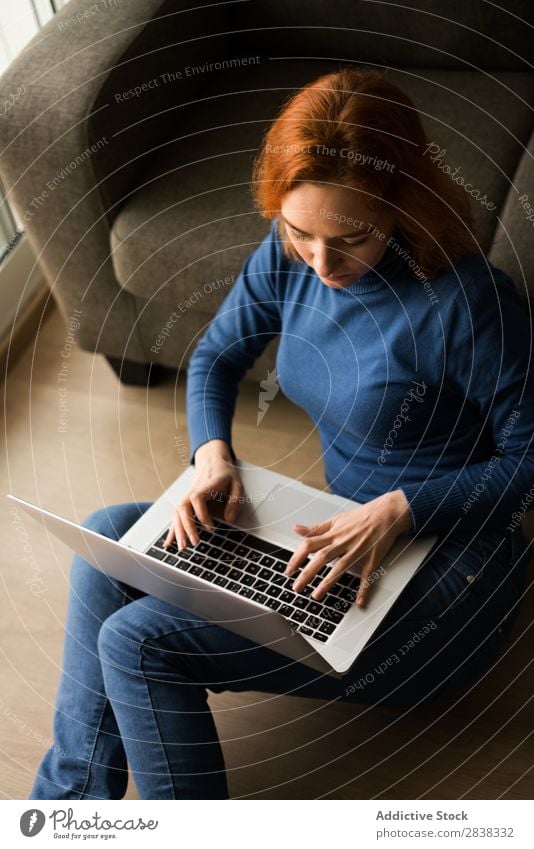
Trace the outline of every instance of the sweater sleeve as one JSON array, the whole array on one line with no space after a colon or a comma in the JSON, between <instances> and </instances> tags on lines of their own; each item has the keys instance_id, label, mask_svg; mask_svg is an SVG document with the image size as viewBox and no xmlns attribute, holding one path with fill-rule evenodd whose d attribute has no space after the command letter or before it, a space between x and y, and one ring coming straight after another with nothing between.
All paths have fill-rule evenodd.
<instances>
[{"instance_id":1,"label":"sweater sleeve","mask_svg":"<svg viewBox=\"0 0 534 849\"><path fill-rule=\"evenodd\" d=\"M532 331L527 311L510 277L492 265L491 273L475 276L453 302L446 332L445 379L454 384L456 390L480 410L481 429L490 426L494 444L493 455L483 461L470 464L468 457L463 467L443 476L401 486L409 503L413 520L413 532L444 533L456 527L466 530L479 530L486 521L507 524L534 480L534 383L532 365Z\"/></svg>"},{"instance_id":2,"label":"sweater sleeve","mask_svg":"<svg viewBox=\"0 0 534 849\"><path fill-rule=\"evenodd\" d=\"M194 464L195 451L204 443L212 439L223 439L229 444L232 457L236 460L231 439L231 427L240 381L271 340L279 334L281 329L281 314L277 293L277 274L282 256L282 246L278 239L276 219L265 238L246 260L231 289L210 323L207 330L194 349L187 368L186 402L190 445L190 462Z\"/></svg>"}]
</instances>

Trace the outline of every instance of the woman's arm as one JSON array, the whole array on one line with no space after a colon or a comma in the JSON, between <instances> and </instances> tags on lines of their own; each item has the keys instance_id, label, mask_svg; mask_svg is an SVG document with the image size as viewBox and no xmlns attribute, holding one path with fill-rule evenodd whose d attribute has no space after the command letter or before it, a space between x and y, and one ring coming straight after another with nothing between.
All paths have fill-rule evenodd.
<instances>
[{"instance_id":1,"label":"woman's arm","mask_svg":"<svg viewBox=\"0 0 534 849\"><path fill-rule=\"evenodd\" d=\"M196 346L188 364L186 398L191 457L192 464L198 447L211 440L226 442L235 463L231 437L231 426L240 381L270 341L281 332L281 319L277 288L277 274L282 258L282 246L278 239L275 220L269 232L245 262L229 293L215 315L204 335Z\"/></svg>"},{"instance_id":2,"label":"woman's arm","mask_svg":"<svg viewBox=\"0 0 534 849\"><path fill-rule=\"evenodd\" d=\"M220 439L213 439L204 443L197 448L192 459L193 465L197 465L207 463L215 459L221 459L225 461L235 462L235 457L231 445Z\"/></svg>"},{"instance_id":3,"label":"woman's arm","mask_svg":"<svg viewBox=\"0 0 534 849\"><path fill-rule=\"evenodd\" d=\"M215 529L208 505L213 499L228 498L224 511L224 516L227 521L234 521L238 514L243 493L243 485L229 445L222 440L214 439L203 444L196 450L196 472L190 488L182 497L176 506L165 542L166 547L176 538L178 549L182 550L188 544L187 537L194 547L200 540L198 530L195 523L195 515L209 532Z\"/></svg>"},{"instance_id":4,"label":"woman's arm","mask_svg":"<svg viewBox=\"0 0 534 849\"><path fill-rule=\"evenodd\" d=\"M445 376L466 399L480 409L481 429L490 425L496 448L491 458L464 467L452 473L420 483L401 485L412 512L414 532L443 533L457 527L467 530L480 528L486 520L506 523L534 481L534 378L532 366L532 330L527 312L511 279L501 270L493 268L493 280L489 271L472 279L453 304L447 328Z\"/></svg>"}]
</instances>

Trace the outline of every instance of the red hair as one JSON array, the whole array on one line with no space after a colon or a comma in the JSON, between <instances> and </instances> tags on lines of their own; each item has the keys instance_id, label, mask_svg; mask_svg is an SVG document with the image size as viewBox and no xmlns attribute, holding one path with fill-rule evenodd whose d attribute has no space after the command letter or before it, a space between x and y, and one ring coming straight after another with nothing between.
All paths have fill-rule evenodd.
<instances>
[{"instance_id":1,"label":"red hair","mask_svg":"<svg viewBox=\"0 0 534 849\"><path fill-rule=\"evenodd\" d=\"M374 212L385 202L396 217L398 231L420 274L432 279L441 269L453 266L464 257L480 252L473 233L473 219L468 193L425 155L430 147L417 110L409 97L377 70L342 68L336 72L325 75L302 88L286 104L264 137L253 166L252 187L254 202L263 218L273 219L279 216L284 195L303 182L323 182L350 187L366 193L365 202ZM279 218L278 230L288 257L303 262L288 240L284 222Z\"/></svg>"}]
</instances>

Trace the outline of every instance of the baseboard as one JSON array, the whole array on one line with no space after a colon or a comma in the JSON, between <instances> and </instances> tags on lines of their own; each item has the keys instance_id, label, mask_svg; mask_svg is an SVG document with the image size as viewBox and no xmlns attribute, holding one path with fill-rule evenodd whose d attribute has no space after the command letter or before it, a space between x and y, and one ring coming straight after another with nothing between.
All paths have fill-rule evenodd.
<instances>
[{"instance_id":1,"label":"baseboard","mask_svg":"<svg viewBox=\"0 0 534 849\"><path fill-rule=\"evenodd\" d=\"M20 313L13 327L0 342L0 381L4 381L9 371L13 367L24 352L32 340L34 340L40 324L50 313L55 307L54 302L47 285L43 284Z\"/></svg>"}]
</instances>

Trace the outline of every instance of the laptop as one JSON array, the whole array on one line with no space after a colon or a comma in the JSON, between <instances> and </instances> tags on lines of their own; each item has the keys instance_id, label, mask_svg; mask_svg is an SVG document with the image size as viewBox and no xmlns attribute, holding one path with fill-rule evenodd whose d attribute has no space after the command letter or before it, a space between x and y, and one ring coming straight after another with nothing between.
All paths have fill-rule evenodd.
<instances>
[{"instance_id":1,"label":"laptop","mask_svg":"<svg viewBox=\"0 0 534 849\"><path fill-rule=\"evenodd\" d=\"M300 483L302 482L239 459L235 460L245 491L237 518L231 524L223 519L226 499L208 501L208 510L214 522L215 532L210 532L196 519L200 542L179 552L175 542L166 550L163 546L176 504L190 490L196 470L191 464L117 542L13 495L7 496L79 555L109 576L202 617L315 670L339 678L346 674L436 541L437 535L399 536L378 569L381 575L370 588L367 604L362 610L354 604L359 581L357 567L349 568L320 602L311 598L312 591L338 558L331 560L302 592L293 593L291 586L305 564L290 577L283 575L287 562L303 538L291 529L294 522L310 526L358 505L355 501Z\"/></svg>"}]
</instances>

